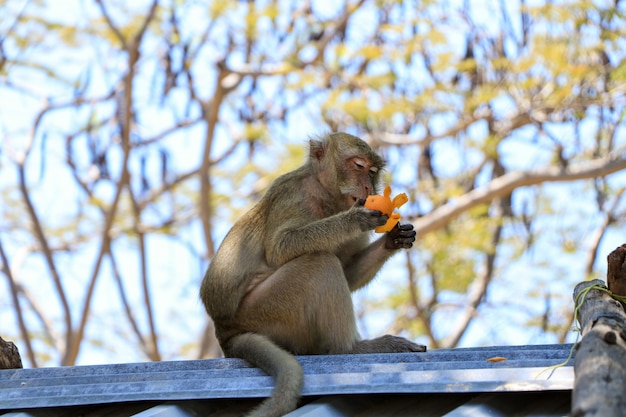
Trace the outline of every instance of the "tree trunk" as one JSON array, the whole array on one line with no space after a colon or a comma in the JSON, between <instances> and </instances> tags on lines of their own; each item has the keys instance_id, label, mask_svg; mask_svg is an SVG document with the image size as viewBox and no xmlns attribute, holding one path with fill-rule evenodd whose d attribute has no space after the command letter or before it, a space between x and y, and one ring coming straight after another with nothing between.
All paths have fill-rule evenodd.
<instances>
[{"instance_id":1,"label":"tree trunk","mask_svg":"<svg viewBox=\"0 0 626 417\"><path fill-rule=\"evenodd\" d=\"M578 309L578 319L582 332L582 340L577 349L574 366L575 376L575 383L572 395L572 417L614 417L623 416L626 409L626 343L626 316L622 304L602 289L590 289L585 295L584 290L596 284L607 290L602 280L579 283L575 288L573 297Z\"/></svg>"},{"instance_id":2,"label":"tree trunk","mask_svg":"<svg viewBox=\"0 0 626 417\"><path fill-rule=\"evenodd\" d=\"M18 350L14 343L9 341L9 343L0 337L0 369L6 369L23 368L22 363L20 355Z\"/></svg>"}]
</instances>

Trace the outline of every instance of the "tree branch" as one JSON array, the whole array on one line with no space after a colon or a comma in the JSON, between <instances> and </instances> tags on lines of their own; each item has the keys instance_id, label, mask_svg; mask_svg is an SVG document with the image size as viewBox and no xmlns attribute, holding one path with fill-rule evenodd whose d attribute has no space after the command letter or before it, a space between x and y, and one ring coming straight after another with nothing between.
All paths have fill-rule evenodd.
<instances>
[{"instance_id":1,"label":"tree branch","mask_svg":"<svg viewBox=\"0 0 626 417\"><path fill-rule=\"evenodd\" d=\"M129 184L126 185L132 203L134 218L134 231L137 235L139 243L139 259L141 279L144 301L150 334L150 343L148 353L151 360L156 361L161 361L159 350L158 339L155 324L150 291L147 268L146 251L146 244L145 233L141 225L141 210Z\"/></svg>"},{"instance_id":2,"label":"tree branch","mask_svg":"<svg viewBox=\"0 0 626 417\"><path fill-rule=\"evenodd\" d=\"M415 311L415 318L419 319L424 327L426 335L429 340L429 348L438 348L439 344L433 332L430 320L425 315L424 308L420 307L417 279L414 266L410 258L411 255L409 251L405 251L405 257L406 261L405 263L408 273L410 304Z\"/></svg>"},{"instance_id":3,"label":"tree branch","mask_svg":"<svg viewBox=\"0 0 626 417\"><path fill-rule=\"evenodd\" d=\"M128 320L135 334L147 357L150 357L150 353L145 340L139 328L127 298L126 293L121 275L117 266L117 262L112 252L109 247L108 254L111 264L113 275L118 288L119 296Z\"/></svg>"},{"instance_id":4,"label":"tree branch","mask_svg":"<svg viewBox=\"0 0 626 417\"><path fill-rule=\"evenodd\" d=\"M32 202L26 184L24 160L22 163L18 163L19 188L33 226L35 236L41 248L43 256L50 271L56 291L61 303L66 330L65 350L69 349L73 342L73 329L71 312L64 288L49 246L38 215Z\"/></svg>"},{"instance_id":5,"label":"tree branch","mask_svg":"<svg viewBox=\"0 0 626 417\"><path fill-rule=\"evenodd\" d=\"M533 171L518 171L508 173L491 181L488 185L474 190L450 202L415 220L413 224L418 235L438 230L463 213L478 205L486 203L496 198L508 195L517 188L551 182L560 182L580 180L605 176L626 169L626 159L624 154L617 156L610 156L586 162L583 166L579 166L562 169L558 167L550 167L545 169Z\"/></svg>"},{"instance_id":6,"label":"tree branch","mask_svg":"<svg viewBox=\"0 0 626 417\"><path fill-rule=\"evenodd\" d=\"M21 337L26 348L26 353L30 362L32 367L37 367L37 362L24 319L22 310L20 304L17 285L15 281L11 270L9 266L9 262L3 247L1 240L0 241L0 259L2 262L2 269L9 282L11 296L20 331Z\"/></svg>"},{"instance_id":7,"label":"tree branch","mask_svg":"<svg viewBox=\"0 0 626 417\"><path fill-rule=\"evenodd\" d=\"M202 103L203 115L206 121L207 125L200 169L200 205L199 210L201 223L203 228L205 243L207 247L207 257L210 258L214 255L215 249L211 233L212 227L212 218L213 212L210 199L212 192L212 183L210 175L211 161L211 155L216 127L219 120L219 111L224 99L230 90L224 87L222 82L230 72L227 68L225 62L217 62L218 75L216 76L215 91L212 100L207 103Z\"/></svg>"},{"instance_id":8,"label":"tree branch","mask_svg":"<svg viewBox=\"0 0 626 417\"><path fill-rule=\"evenodd\" d=\"M142 38L149 23L154 18L156 7L158 2L155 0L152 5L139 33L134 37L131 44L127 43L107 15L105 17L111 28L120 38L128 53L127 64L127 72L123 79L123 92L122 103L118 101L120 122L121 132L121 144L123 156L120 177L116 184L116 192L110 208L106 214L104 227L98 256L89 282L83 305L81 317L75 340L71 347L67 351L63 361L64 365L75 364L84 334L96 283L104 256L110 249L111 239L110 232L116 216L120 198L130 179L130 174L128 165L132 148L130 138L132 114L133 92L135 65L139 59L139 48ZM101 1L99 1L103 14L107 13Z\"/></svg>"},{"instance_id":9,"label":"tree branch","mask_svg":"<svg viewBox=\"0 0 626 417\"><path fill-rule=\"evenodd\" d=\"M106 9L102 0L96 0L101 12L107 23L109 27L120 42L123 48L123 49L127 49L127 43L126 39L121 32L113 22L111 18Z\"/></svg>"},{"instance_id":10,"label":"tree branch","mask_svg":"<svg viewBox=\"0 0 626 417\"><path fill-rule=\"evenodd\" d=\"M503 209L498 206L498 217L495 219L497 223L492 234L492 241L490 246L493 248L493 252L487 254L485 261L485 269L482 275L475 279L468 293L468 299L461 317L456 319L453 329L449 333L440 343L440 347L447 348L451 348L457 345L462 337L465 333L470 323L475 316L478 307L482 302L494 274L494 266L502 232Z\"/></svg>"}]
</instances>

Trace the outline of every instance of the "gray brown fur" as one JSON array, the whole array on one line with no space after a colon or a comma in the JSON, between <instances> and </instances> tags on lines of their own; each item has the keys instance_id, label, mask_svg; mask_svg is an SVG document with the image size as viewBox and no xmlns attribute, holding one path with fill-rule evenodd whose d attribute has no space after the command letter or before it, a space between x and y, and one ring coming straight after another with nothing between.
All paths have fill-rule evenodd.
<instances>
[{"instance_id":1,"label":"gray brown fur","mask_svg":"<svg viewBox=\"0 0 626 417\"><path fill-rule=\"evenodd\" d=\"M226 356L242 358L266 371L276 379L276 387L272 396L250 415L257 417L279 416L296 408L302 387L303 373L293 354L377 353L423 351L425 347L399 337L388 335L371 340L361 340L357 332L351 293L370 282L385 262L399 249L411 247L415 239L415 233L411 224L400 225L370 244L370 231L386 222L387 217L380 212L363 207L366 196L377 193L379 174L384 162L362 139L343 133L335 133L310 141L310 157L303 166L278 178L270 187L261 201L240 219L228 233L206 272L200 291L206 310L215 322L216 334Z\"/></svg>"}]
</instances>

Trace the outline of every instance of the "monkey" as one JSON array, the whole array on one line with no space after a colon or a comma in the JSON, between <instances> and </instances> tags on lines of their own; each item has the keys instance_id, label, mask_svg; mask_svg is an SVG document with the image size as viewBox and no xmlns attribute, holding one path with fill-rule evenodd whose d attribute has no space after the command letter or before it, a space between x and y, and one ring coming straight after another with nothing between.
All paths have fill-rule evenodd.
<instances>
[{"instance_id":1,"label":"monkey","mask_svg":"<svg viewBox=\"0 0 626 417\"><path fill-rule=\"evenodd\" d=\"M277 178L257 204L241 217L227 234L210 263L200 286L200 295L207 312L214 322L216 336L226 357L240 358L265 371L276 380L272 396L262 402L249 416L268 417L280 416L296 408L303 386L303 370L293 355L367 353L422 352L427 348L399 336L387 335L370 340L362 340L357 331L351 293L369 283L388 259L400 249L410 249L417 237L412 224L402 224L370 243L370 232L387 221L388 217L379 211L363 207L367 196L376 194L380 175L385 162L364 140L346 133L332 133L309 139L309 158L302 166Z\"/></svg>"}]
</instances>

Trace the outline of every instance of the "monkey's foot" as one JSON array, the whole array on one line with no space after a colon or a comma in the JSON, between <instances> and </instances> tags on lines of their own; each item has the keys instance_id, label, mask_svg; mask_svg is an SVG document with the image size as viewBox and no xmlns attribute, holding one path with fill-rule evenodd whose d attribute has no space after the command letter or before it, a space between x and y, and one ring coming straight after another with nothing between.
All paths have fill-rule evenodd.
<instances>
[{"instance_id":1,"label":"monkey's foot","mask_svg":"<svg viewBox=\"0 0 626 417\"><path fill-rule=\"evenodd\" d=\"M395 353L418 352L425 352L428 348L423 345L417 344L402 337L390 335L385 335L378 338L370 340L365 340L358 342L353 353Z\"/></svg>"}]
</instances>

